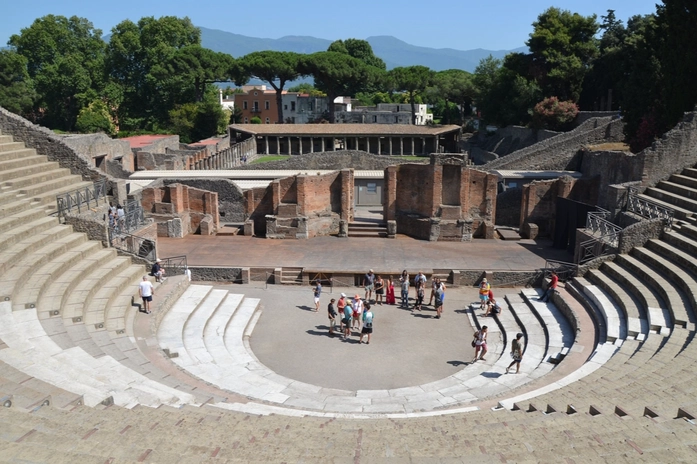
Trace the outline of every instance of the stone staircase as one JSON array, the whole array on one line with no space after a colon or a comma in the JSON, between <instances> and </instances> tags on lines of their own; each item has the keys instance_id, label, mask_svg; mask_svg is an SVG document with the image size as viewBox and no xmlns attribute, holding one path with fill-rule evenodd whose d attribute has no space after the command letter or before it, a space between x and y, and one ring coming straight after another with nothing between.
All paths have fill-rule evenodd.
<instances>
[{"instance_id":1,"label":"stone staircase","mask_svg":"<svg viewBox=\"0 0 697 464\"><path fill-rule=\"evenodd\" d=\"M373 238L377 237L382 238L388 237L386 223L356 222L352 222L348 224L348 237L363 238Z\"/></svg>"}]
</instances>

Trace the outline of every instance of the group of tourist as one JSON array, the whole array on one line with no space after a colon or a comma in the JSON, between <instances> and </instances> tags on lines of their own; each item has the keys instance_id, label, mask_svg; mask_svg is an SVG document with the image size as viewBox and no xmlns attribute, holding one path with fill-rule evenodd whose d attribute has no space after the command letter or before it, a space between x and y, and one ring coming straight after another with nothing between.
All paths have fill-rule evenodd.
<instances>
[{"instance_id":1,"label":"group of tourist","mask_svg":"<svg viewBox=\"0 0 697 464\"><path fill-rule=\"evenodd\" d=\"M108 213L108 221L110 229L115 233L119 233L123 230L125 221L125 211L122 205L118 204L115 206L110 202Z\"/></svg>"},{"instance_id":2,"label":"group of tourist","mask_svg":"<svg viewBox=\"0 0 697 464\"><path fill-rule=\"evenodd\" d=\"M341 293L339 300L331 299L327 307L329 322L329 333L331 337L336 333L337 319L339 319L339 332L345 342L352 335L352 329L358 330L360 334L359 344L363 342L363 337L367 338L366 344L370 343L373 330L373 325L374 315L369 301L363 302L359 294L354 295L353 300L349 299L345 293Z\"/></svg>"},{"instance_id":3,"label":"group of tourist","mask_svg":"<svg viewBox=\"0 0 697 464\"><path fill-rule=\"evenodd\" d=\"M434 318L439 319L442 317L446 286L438 277L433 277L431 281L431 291L428 306L433 305L436 312ZM427 279L423 272L419 271L414 278L413 281L415 291L414 300L414 305L411 312L417 311L421 311L425 300L425 291ZM411 284L410 277L406 270L403 271L399 278L401 290L401 307L409 310L409 291Z\"/></svg>"}]
</instances>

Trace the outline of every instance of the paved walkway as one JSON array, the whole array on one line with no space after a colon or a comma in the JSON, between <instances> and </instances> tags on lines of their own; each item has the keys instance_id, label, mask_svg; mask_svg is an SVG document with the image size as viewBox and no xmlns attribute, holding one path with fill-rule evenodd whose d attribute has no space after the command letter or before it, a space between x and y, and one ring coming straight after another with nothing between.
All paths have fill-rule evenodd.
<instances>
[{"instance_id":1,"label":"paved walkway","mask_svg":"<svg viewBox=\"0 0 697 464\"><path fill-rule=\"evenodd\" d=\"M372 267L377 273L396 274L407 268L412 274L419 269L447 269L501 271L522 271L543 267L546 259L569 261L573 259L566 251L552 248L549 241L523 240L519 241L477 240L470 242L429 242L398 235L397 239L320 237L307 240L274 240L242 236L209 236L191 235L182 239L168 238L158 238L158 256L165 257L185 255L190 266L268 267L301 267L312 270L362 272Z\"/></svg>"}]
</instances>

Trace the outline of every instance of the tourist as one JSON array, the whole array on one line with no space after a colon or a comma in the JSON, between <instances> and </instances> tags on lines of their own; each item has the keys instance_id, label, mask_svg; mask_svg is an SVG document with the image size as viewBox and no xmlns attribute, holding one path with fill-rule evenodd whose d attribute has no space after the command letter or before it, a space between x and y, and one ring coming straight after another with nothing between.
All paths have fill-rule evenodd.
<instances>
[{"instance_id":1,"label":"tourist","mask_svg":"<svg viewBox=\"0 0 697 464\"><path fill-rule=\"evenodd\" d=\"M390 276L387 281L386 300L386 304L393 305L397 304L396 303L395 295L394 290L394 284Z\"/></svg>"},{"instance_id":2,"label":"tourist","mask_svg":"<svg viewBox=\"0 0 697 464\"><path fill-rule=\"evenodd\" d=\"M322 289L321 282L317 279L313 288L314 299L315 307L314 312L318 312L320 305L320 298Z\"/></svg>"},{"instance_id":3,"label":"tourist","mask_svg":"<svg viewBox=\"0 0 697 464\"><path fill-rule=\"evenodd\" d=\"M492 312L495 315L500 314L502 309L501 305L494 299L492 298L488 301L487 305L487 309L485 315L485 316L489 316Z\"/></svg>"},{"instance_id":4,"label":"tourist","mask_svg":"<svg viewBox=\"0 0 697 464\"><path fill-rule=\"evenodd\" d=\"M189 266L185 266L184 272L186 277L189 282L192 280L192 275L191 270L187 267Z\"/></svg>"},{"instance_id":5,"label":"tourist","mask_svg":"<svg viewBox=\"0 0 697 464\"><path fill-rule=\"evenodd\" d=\"M438 278L436 276L432 276L431 284L431 289L428 306L431 306L435 295L435 290L436 292Z\"/></svg>"},{"instance_id":6,"label":"tourist","mask_svg":"<svg viewBox=\"0 0 697 464\"><path fill-rule=\"evenodd\" d=\"M340 298L337 303L337 308L338 312L341 316L340 323L340 329L343 334L344 328L343 324L344 316L343 318L344 311L346 304L346 294L341 292L340 297Z\"/></svg>"},{"instance_id":7,"label":"tourist","mask_svg":"<svg viewBox=\"0 0 697 464\"><path fill-rule=\"evenodd\" d=\"M375 286L376 304L381 305L382 305L384 291L385 283L383 279L382 279L380 275L379 274L376 278L375 282Z\"/></svg>"},{"instance_id":8,"label":"tourist","mask_svg":"<svg viewBox=\"0 0 697 464\"><path fill-rule=\"evenodd\" d=\"M475 361L480 360L487 361L484 357L487 352L487 345L486 343L488 331L488 327L483 325L480 330L475 332L474 335L473 345L475 349L475 354L474 358L472 362L477 362Z\"/></svg>"},{"instance_id":9,"label":"tourist","mask_svg":"<svg viewBox=\"0 0 697 464\"><path fill-rule=\"evenodd\" d=\"M403 271L399 279L401 284L401 307L408 309L408 295L410 283L409 280L409 276L406 270Z\"/></svg>"},{"instance_id":10,"label":"tourist","mask_svg":"<svg viewBox=\"0 0 697 464\"><path fill-rule=\"evenodd\" d=\"M343 339L346 340L351 334L351 324L353 309L350 300L345 300L345 303L342 323L344 327L344 335Z\"/></svg>"},{"instance_id":11,"label":"tourist","mask_svg":"<svg viewBox=\"0 0 697 464\"><path fill-rule=\"evenodd\" d=\"M365 289L365 302L370 303L373 295L375 280L375 274L371 268L365 275L363 281L363 285Z\"/></svg>"},{"instance_id":12,"label":"tourist","mask_svg":"<svg viewBox=\"0 0 697 464\"><path fill-rule=\"evenodd\" d=\"M414 307L412 308L412 312L415 310L421 311L425 296L424 284L419 284L419 285L416 292L416 297Z\"/></svg>"},{"instance_id":13,"label":"tourist","mask_svg":"<svg viewBox=\"0 0 697 464\"><path fill-rule=\"evenodd\" d=\"M364 304L360 297L357 293L354 297L352 314L353 326L352 328L360 329L361 319L364 307Z\"/></svg>"},{"instance_id":14,"label":"tourist","mask_svg":"<svg viewBox=\"0 0 697 464\"><path fill-rule=\"evenodd\" d=\"M486 278L483 278L479 286L480 309L485 311L485 307L488 301L488 295L491 288L489 283L488 283Z\"/></svg>"},{"instance_id":15,"label":"tourist","mask_svg":"<svg viewBox=\"0 0 697 464\"><path fill-rule=\"evenodd\" d=\"M367 344L371 343L370 342L373 329L373 323L374 315L372 311L369 303L365 303L365 309L362 316L363 326L360 337L359 344L362 343L363 337L365 335L367 335Z\"/></svg>"},{"instance_id":16,"label":"tourist","mask_svg":"<svg viewBox=\"0 0 697 464\"><path fill-rule=\"evenodd\" d=\"M427 279L421 270L416 275L414 279L415 297L416 299L416 293L418 293L418 288L422 285L426 286L425 285L427 281Z\"/></svg>"},{"instance_id":17,"label":"tourist","mask_svg":"<svg viewBox=\"0 0 697 464\"><path fill-rule=\"evenodd\" d=\"M336 310L334 306L336 300L332 298L329 303L327 308L329 321L329 332L330 336L333 336L336 323L336 318L337 314Z\"/></svg>"},{"instance_id":18,"label":"tourist","mask_svg":"<svg viewBox=\"0 0 697 464\"><path fill-rule=\"evenodd\" d=\"M523 333L517 333L516 338L512 341L511 350L511 356L513 360L510 365L506 369L506 374L508 374L510 369L514 365L516 365L516 374L519 374L520 362L522 361L523 353L521 340L523 337Z\"/></svg>"},{"instance_id":19,"label":"tourist","mask_svg":"<svg viewBox=\"0 0 697 464\"><path fill-rule=\"evenodd\" d=\"M442 316L443 307L445 295L445 285L438 278L436 281L436 288L434 297L435 301L436 316L434 317L439 320Z\"/></svg>"},{"instance_id":20,"label":"tourist","mask_svg":"<svg viewBox=\"0 0 697 464\"><path fill-rule=\"evenodd\" d=\"M117 218L118 232L121 233L125 232L125 211L123 207L119 203L117 206L116 212Z\"/></svg>"},{"instance_id":21,"label":"tourist","mask_svg":"<svg viewBox=\"0 0 697 464\"><path fill-rule=\"evenodd\" d=\"M151 313L150 309L150 305L154 293L154 289L152 283L148 280L148 276L144 274L142 281L139 285L139 295L142 299L144 312L147 314Z\"/></svg>"},{"instance_id":22,"label":"tourist","mask_svg":"<svg viewBox=\"0 0 697 464\"><path fill-rule=\"evenodd\" d=\"M158 258L151 268L151 275L155 277L157 282L163 282L167 279L164 276L166 272L164 268L162 268L161 263L162 260Z\"/></svg>"},{"instance_id":23,"label":"tourist","mask_svg":"<svg viewBox=\"0 0 697 464\"><path fill-rule=\"evenodd\" d=\"M539 298L539 301L549 301L549 297L555 290L558 284L558 276L556 272L552 270L551 274L551 278L550 283L547 289L541 298Z\"/></svg>"}]
</instances>

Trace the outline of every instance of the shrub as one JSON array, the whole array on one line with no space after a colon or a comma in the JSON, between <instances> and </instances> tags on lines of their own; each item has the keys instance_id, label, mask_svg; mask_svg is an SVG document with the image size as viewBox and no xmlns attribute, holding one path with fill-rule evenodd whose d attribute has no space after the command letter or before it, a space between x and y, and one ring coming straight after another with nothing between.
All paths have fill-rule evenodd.
<instances>
[{"instance_id":1,"label":"shrub","mask_svg":"<svg viewBox=\"0 0 697 464\"><path fill-rule=\"evenodd\" d=\"M546 98L537 104L536 104L533 110L533 116L532 123L533 127L538 129L563 130L568 130L572 122L576 117L579 110L577 105L572 101L560 101L556 96Z\"/></svg>"},{"instance_id":2,"label":"shrub","mask_svg":"<svg viewBox=\"0 0 697 464\"><path fill-rule=\"evenodd\" d=\"M251 118L250 121L251 124L262 124L262 121L260 117L256 116L255 116Z\"/></svg>"},{"instance_id":3,"label":"shrub","mask_svg":"<svg viewBox=\"0 0 697 464\"><path fill-rule=\"evenodd\" d=\"M82 133L88 133L103 132L110 136L116 135L116 127L110 115L106 104L100 100L96 100L91 103L80 111L76 123L76 129Z\"/></svg>"}]
</instances>

